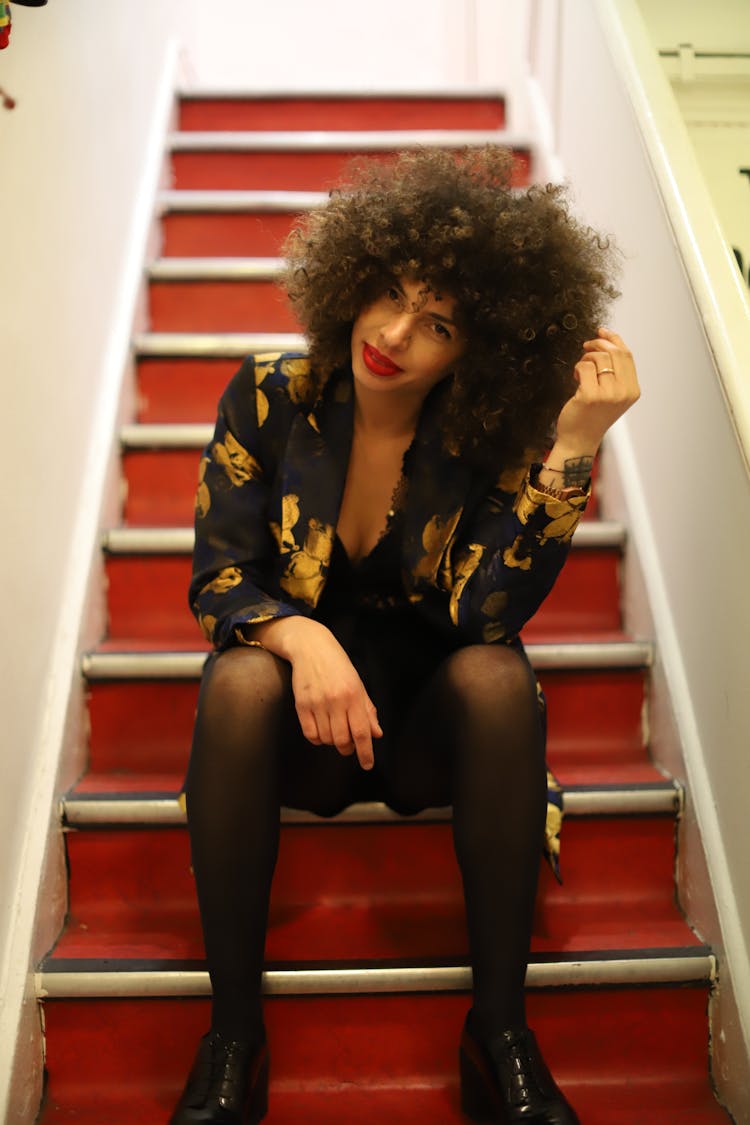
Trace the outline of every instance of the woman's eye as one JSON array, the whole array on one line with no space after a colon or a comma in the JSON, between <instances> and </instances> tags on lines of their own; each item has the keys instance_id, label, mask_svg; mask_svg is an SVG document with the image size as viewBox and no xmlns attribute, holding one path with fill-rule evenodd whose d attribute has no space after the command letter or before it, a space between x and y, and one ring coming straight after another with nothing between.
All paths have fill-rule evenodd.
<instances>
[{"instance_id":1,"label":"woman's eye","mask_svg":"<svg viewBox=\"0 0 750 1125\"><path fill-rule=\"evenodd\" d=\"M447 340L451 340L452 336L449 330L445 325L438 321L433 321L433 329L435 334Z\"/></svg>"},{"instance_id":2,"label":"woman's eye","mask_svg":"<svg viewBox=\"0 0 750 1125\"><path fill-rule=\"evenodd\" d=\"M395 303L400 302L401 296L400 291L395 287L389 287L386 292L386 295L389 300Z\"/></svg>"}]
</instances>

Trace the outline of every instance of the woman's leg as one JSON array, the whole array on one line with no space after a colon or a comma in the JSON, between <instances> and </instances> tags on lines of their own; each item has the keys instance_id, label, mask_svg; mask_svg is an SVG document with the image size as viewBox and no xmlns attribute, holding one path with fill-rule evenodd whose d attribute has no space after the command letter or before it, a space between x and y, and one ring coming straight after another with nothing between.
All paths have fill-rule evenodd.
<instances>
[{"instance_id":1,"label":"woman's leg","mask_svg":"<svg viewBox=\"0 0 750 1125\"><path fill-rule=\"evenodd\" d=\"M546 777L543 730L533 674L524 656L505 646L469 646L449 655L415 701L396 746L379 761L388 802L401 811L414 811L430 805L452 804L455 851L462 874L474 985L473 1028L485 1040L502 1030L525 1025L524 986L546 813Z\"/></svg>"},{"instance_id":2,"label":"woman's leg","mask_svg":"<svg viewBox=\"0 0 750 1125\"><path fill-rule=\"evenodd\" d=\"M341 758L333 748L311 746L302 736L294 709L289 666L264 649L237 647L208 660L201 688L186 786L189 833L208 967L213 989L212 1030L227 1039L256 1043L262 1039L261 982L270 890L278 849L280 804L291 803L327 815L350 803L354 775L352 759Z\"/></svg>"}]
</instances>

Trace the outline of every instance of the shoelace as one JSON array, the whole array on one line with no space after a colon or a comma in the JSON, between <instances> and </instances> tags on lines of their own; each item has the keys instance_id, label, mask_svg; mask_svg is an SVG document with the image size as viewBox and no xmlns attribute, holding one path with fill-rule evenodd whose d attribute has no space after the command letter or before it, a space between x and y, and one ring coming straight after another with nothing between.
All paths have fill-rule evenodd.
<instances>
[{"instance_id":1,"label":"shoelace","mask_svg":"<svg viewBox=\"0 0 750 1125\"><path fill-rule=\"evenodd\" d=\"M218 1098L221 1105L227 1107L231 1106L236 1099L243 1066L246 1060L247 1052L247 1046L237 1041L231 1041L225 1044L221 1043L213 1055L212 1061L213 1065L212 1070L211 1089L217 1080L219 1081ZM219 1066L219 1056L223 1054L223 1060Z\"/></svg>"},{"instance_id":2,"label":"shoelace","mask_svg":"<svg viewBox=\"0 0 750 1125\"><path fill-rule=\"evenodd\" d=\"M506 1041L507 1055L513 1080L512 1093L514 1104L520 1108L528 1105L537 1099L544 1099L546 1094L539 1084L535 1073L536 1063L534 1056L532 1042L527 1035L519 1035Z\"/></svg>"}]
</instances>

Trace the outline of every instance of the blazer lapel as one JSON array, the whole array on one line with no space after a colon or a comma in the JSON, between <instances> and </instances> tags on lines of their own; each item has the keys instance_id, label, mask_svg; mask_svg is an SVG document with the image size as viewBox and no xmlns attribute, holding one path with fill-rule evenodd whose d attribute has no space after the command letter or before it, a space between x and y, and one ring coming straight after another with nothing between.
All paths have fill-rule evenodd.
<instances>
[{"instance_id":1,"label":"blazer lapel","mask_svg":"<svg viewBox=\"0 0 750 1125\"><path fill-rule=\"evenodd\" d=\"M275 508L282 518L273 528L279 547L279 585L293 599L312 609L317 605L328 572L346 475L352 434L353 400L350 383L333 375L321 400L309 414L300 413L293 419L277 480Z\"/></svg>"},{"instance_id":2,"label":"blazer lapel","mask_svg":"<svg viewBox=\"0 0 750 1125\"><path fill-rule=\"evenodd\" d=\"M428 403L418 430L408 475L408 489L404 522L404 559L414 594L421 595L430 588L453 589L451 551L464 510L473 493L471 469L459 458L448 455L442 447L442 436L434 404Z\"/></svg>"}]
</instances>

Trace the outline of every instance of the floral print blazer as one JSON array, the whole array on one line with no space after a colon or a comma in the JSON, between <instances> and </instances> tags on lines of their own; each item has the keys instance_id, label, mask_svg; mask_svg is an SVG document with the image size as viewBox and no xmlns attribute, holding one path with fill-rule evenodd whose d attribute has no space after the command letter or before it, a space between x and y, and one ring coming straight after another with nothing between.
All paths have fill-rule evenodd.
<instances>
[{"instance_id":1,"label":"floral print blazer","mask_svg":"<svg viewBox=\"0 0 750 1125\"><path fill-rule=\"evenodd\" d=\"M248 640L242 627L293 614L313 615L326 581L347 469L353 422L352 372L333 374L315 407L309 410L309 361L302 353L249 356L221 397L215 431L201 461L195 516L196 539L189 601L206 637L219 650ZM459 458L444 453L432 395L425 404L409 458L408 483L403 520L402 560L406 594L416 610L464 643L519 643L518 634L553 586L588 497L558 499L534 486L535 465L504 474L496 482L481 478Z\"/></svg>"}]
</instances>

